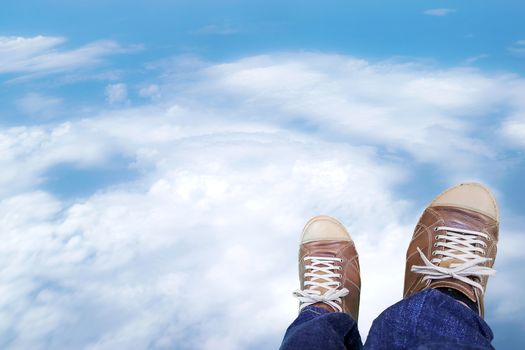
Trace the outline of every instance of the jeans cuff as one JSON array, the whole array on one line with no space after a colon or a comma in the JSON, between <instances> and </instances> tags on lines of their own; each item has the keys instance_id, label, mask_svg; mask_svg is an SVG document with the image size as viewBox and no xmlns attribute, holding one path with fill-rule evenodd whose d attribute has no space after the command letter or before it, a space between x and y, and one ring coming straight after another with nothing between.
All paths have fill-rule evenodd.
<instances>
[{"instance_id":1,"label":"jeans cuff","mask_svg":"<svg viewBox=\"0 0 525 350\"><path fill-rule=\"evenodd\" d=\"M316 315L320 315L329 313L331 312L327 310L319 307L316 307L311 305L306 307L301 311L301 313L306 312L312 313Z\"/></svg>"}]
</instances>

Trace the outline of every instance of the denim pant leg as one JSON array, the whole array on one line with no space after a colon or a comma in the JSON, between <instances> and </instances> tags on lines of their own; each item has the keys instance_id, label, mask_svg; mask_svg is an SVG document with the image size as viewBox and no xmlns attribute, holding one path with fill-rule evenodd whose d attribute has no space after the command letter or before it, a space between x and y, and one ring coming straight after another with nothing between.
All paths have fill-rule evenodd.
<instances>
[{"instance_id":1,"label":"denim pant leg","mask_svg":"<svg viewBox=\"0 0 525 350\"><path fill-rule=\"evenodd\" d=\"M280 350L319 350L362 349L362 344L356 322L347 314L339 312L330 312L321 308L309 306L302 310L297 318L288 328L286 332Z\"/></svg>"},{"instance_id":2,"label":"denim pant leg","mask_svg":"<svg viewBox=\"0 0 525 350\"><path fill-rule=\"evenodd\" d=\"M365 344L365 349L484 349L493 349L491 342L493 338L492 331L482 318L470 309L461 304L451 297L439 291L432 289L427 289L395 304L386 310L374 321Z\"/></svg>"}]
</instances>

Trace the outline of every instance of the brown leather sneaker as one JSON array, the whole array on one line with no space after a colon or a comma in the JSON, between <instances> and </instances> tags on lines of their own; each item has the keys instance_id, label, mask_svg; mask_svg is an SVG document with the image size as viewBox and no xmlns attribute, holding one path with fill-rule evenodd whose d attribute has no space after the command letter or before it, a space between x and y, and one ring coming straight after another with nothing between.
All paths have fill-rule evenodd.
<instances>
[{"instance_id":1,"label":"brown leather sneaker","mask_svg":"<svg viewBox=\"0 0 525 350\"><path fill-rule=\"evenodd\" d=\"M483 318L484 312L483 294L486 288L488 277L496 272L492 268L496 255L499 225L499 217L497 205L494 197L490 191L481 184L473 183L464 183L451 188L436 197L424 212L415 228L412 240L408 248L405 273L404 298L408 297L426 288L450 288L460 292L477 305L479 315Z\"/></svg>"},{"instance_id":2,"label":"brown leather sneaker","mask_svg":"<svg viewBox=\"0 0 525 350\"><path fill-rule=\"evenodd\" d=\"M358 320L360 294L360 271L358 257L353 240L342 224L335 219L327 216L316 216L307 222L303 231L299 253L299 270L301 290L293 292L300 302L300 310L309 305L321 306L326 309L350 314L354 320Z\"/></svg>"}]
</instances>

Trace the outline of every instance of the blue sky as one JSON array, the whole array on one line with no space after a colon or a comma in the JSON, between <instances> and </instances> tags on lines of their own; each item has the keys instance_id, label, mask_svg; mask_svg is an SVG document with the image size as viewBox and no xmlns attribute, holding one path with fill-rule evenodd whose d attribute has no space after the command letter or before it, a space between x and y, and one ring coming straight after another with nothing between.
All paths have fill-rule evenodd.
<instances>
[{"instance_id":1,"label":"blue sky","mask_svg":"<svg viewBox=\"0 0 525 350\"><path fill-rule=\"evenodd\" d=\"M125 46L136 45L144 47L131 55L114 55L105 62L105 70L120 70L127 81L143 81L147 76L143 70L145 63L170 56L184 54L196 55L211 60L227 60L272 51L309 50L353 55L375 59L382 59L395 57L427 60L436 65L464 65L478 67L491 71L509 71L523 73L523 48L515 44L523 37L521 20L524 13L523 5L518 1L487 1L473 5L448 1L405 1L396 3L380 1L355 2L335 1L319 6L316 2L290 1L285 3L268 1L149 1L91 1L87 2L51 1L5 1L0 16L0 30L4 36L27 36L42 35L63 37L68 40L62 45L63 49L78 47L97 40L113 40ZM54 85L53 90L79 102L104 98L97 91L97 83ZM12 85L0 98L10 100L25 87ZM442 8L443 14L438 11L436 15L425 15L424 11ZM38 80L33 87L37 89L42 82Z\"/></svg>"},{"instance_id":2,"label":"blue sky","mask_svg":"<svg viewBox=\"0 0 525 350\"><path fill-rule=\"evenodd\" d=\"M118 63L125 66L143 62L145 57L157 57L177 53L198 53L208 58L229 59L244 55L277 50L320 50L373 57L412 56L434 59L442 64L461 63L466 59L484 54L489 55L478 64L495 69L522 69L522 63L507 51L522 35L520 27L524 9L520 1L487 1L477 4L462 4L452 1L403 1L394 3L381 1L354 2L331 1L320 6L317 2L299 1L278 2L270 1L149 1L91 1L87 2L51 1L5 1L1 16L1 30L7 35L27 35L42 34L68 37L71 44L79 44L104 38L128 44L138 43L147 46L147 52L140 58L129 58ZM421 14L430 9L449 9L443 15L425 16Z\"/></svg>"},{"instance_id":3,"label":"blue sky","mask_svg":"<svg viewBox=\"0 0 525 350\"><path fill-rule=\"evenodd\" d=\"M487 319L494 329L496 348L515 348L525 345L525 311L523 253L525 144L525 6L518 1L453 2L449 1L358 2L258 1L3 1L0 14L0 234L3 244L0 250L0 348L22 349L234 348L276 348L298 305L289 293L296 287L296 254L298 234L309 216L321 213L335 216L347 225L357 244L363 270L363 290L360 327L365 336L375 315L401 297L404 255L414 225L423 207L443 189L460 181L482 181L494 189L502 211L502 226L496 276L488 283ZM382 293L385 285L394 286L390 295Z\"/></svg>"}]
</instances>

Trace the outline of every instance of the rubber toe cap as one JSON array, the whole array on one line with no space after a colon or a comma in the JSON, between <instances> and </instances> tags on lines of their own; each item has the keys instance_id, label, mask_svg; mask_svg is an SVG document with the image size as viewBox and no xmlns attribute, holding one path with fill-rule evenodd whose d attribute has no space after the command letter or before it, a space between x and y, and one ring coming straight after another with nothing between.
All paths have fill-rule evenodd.
<instances>
[{"instance_id":1,"label":"rubber toe cap","mask_svg":"<svg viewBox=\"0 0 525 350\"><path fill-rule=\"evenodd\" d=\"M314 217L307 222L304 228L301 243L305 243L315 241L329 240L344 241L351 241L351 237L343 225L335 219L331 217L322 215Z\"/></svg>"},{"instance_id":2,"label":"rubber toe cap","mask_svg":"<svg viewBox=\"0 0 525 350\"><path fill-rule=\"evenodd\" d=\"M483 185L478 183L463 183L450 188L435 198L430 205L430 207L443 206L450 206L462 208L475 211L488 216L497 221L499 220L499 213L495 198L489 189Z\"/></svg>"}]
</instances>

